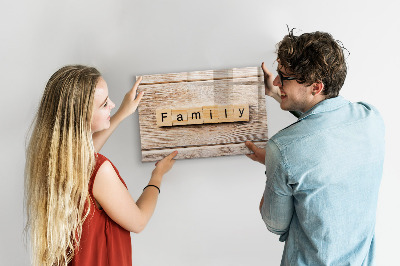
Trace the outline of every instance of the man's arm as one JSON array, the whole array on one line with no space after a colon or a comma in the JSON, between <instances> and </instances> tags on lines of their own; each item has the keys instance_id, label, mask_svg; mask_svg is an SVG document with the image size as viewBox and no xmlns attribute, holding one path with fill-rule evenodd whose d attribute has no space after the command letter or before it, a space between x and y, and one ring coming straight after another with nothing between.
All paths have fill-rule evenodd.
<instances>
[{"instance_id":1,"label":"man's arm","mask_svg":"<svg viewBox=\"0 0 400 266\"><path fill-rule=\"evenodd\" d=\"M268 229L275 234L282 235L287 232L290 224L294 209L291 187L287 185L288 175L284 165L283 164L283 159L280 151L273 141L269 140L266 145L266 149L259 148L253 143L249 141L246 141L246 145L253 153L245 155L253 160L266 165L266 170L267 180L265 190L262 198L261 199L259 207L262 218ZM284 241L286 237L281 237L280 240Z\"/></svg>"},{"instance_id":2,"label":"man's arm","mask_svg":"<svg viewBox=\"0 0 400 266\"><path fill-rule=\"evenodd\" d=\"M275 234L282 235L286 233L289 229L294 210L293 200L292 196L283 195L279 195L274 191L270 188L267 185L260 203L260 211L262 218L268 229L270 231Z\"/></svg>"},{"instance_id":3,"label":"man's arm","mask_svg":"<svg viewBox=\"0 0 400 266\"><path fill-rule=\"evenodd\" d=\"M260 203L259 208L261 214L261 209L264 202L264 195L263 195L260 201Z\"/></svg>"},{"instance_id":4,"label":"man's arm","mask_svg":"<svg viewBox=\"0 0 400 266\"><path fill-rule=\"evenodd\" d=\"M280 151L274 142L270 140L267 144L266 149L266 171L267 179L264 194L260 203L260 211L262 218L266 225L269 231L279 235L283 235L288 231L294 210L292 189L288 184L288 172L283 162L283 158ZM279 240L284 241L284 237Z\"/></svg>"}]
</instances>

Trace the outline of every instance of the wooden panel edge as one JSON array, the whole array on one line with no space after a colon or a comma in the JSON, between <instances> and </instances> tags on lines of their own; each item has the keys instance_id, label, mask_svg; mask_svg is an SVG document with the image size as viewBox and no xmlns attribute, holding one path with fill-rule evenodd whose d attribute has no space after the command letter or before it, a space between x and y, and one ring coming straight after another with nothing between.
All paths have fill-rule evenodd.
<instances>
[{"instance_id":1,"label":"wooden panel edge","mask_svg":"<svg viewBox=\"0 0 400 266\"><path fill-rule=\"evenodd\" d=\"M250 78L254 77L259 78L263 78L263 74L261 68L262 67L252 66L251 67L233 68L229 69L209 70L200 71L182 72L178 72L159 74L152 74L142 75L143 79L140 85L149 85L169 83L194 82L200 81L215 80L231 79ZM136 76L136 81L139 77L141 76ZM225 73L229 73L228 75Z\"/></svg>"},{"instance_id":2,"label":"wooden panel edge","mask_svg":"<svg viewBox=\"0 0 400 266\"><path fill-rule=\"evenodd\" d=\"M142 162L152 162L160 160L174 151L177 150L179 154L174 158L178 160L183 159L199 158L210 157L225 156L236 155L240 155L249 154L250 150L245 146L244 141L243 143L233 144L228 144L208 146L207 145L198 147L181 148L169 149L154 150L148 151L142 151ZM261 148L265 148L266 142L268 141L256 141L252 143Z\"/></svg>"}]
</instances>

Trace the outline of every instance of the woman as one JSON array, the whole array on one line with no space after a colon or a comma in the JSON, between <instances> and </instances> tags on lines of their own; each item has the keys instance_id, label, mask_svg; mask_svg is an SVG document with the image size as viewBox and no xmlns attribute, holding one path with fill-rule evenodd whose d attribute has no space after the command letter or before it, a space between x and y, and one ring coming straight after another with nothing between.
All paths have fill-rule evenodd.
<instances>
[{"instance_id":1,"label":"woman","mask_svg":"<svg viewBox=\"0 0 400 266\"><path fill-rule=\"evenodd\" d=\"M119 123L135 111L144 93L135 94L141 78L136 82L133 87L126 95L118 111L110 119L110 112L115 106L108 96L107 84L95 68L77 65L63 67L52 75L46 86L35 121L27 152L25 188L27 212L27 229L30 231L33 265L132 265L130 232L140 233L148 222L155 208L163 175L170 170L174 163L176 151L157 163L149 182L136 202L131 197L115 166L105 157L98 153Z\"/></svg>"}]
</instances>

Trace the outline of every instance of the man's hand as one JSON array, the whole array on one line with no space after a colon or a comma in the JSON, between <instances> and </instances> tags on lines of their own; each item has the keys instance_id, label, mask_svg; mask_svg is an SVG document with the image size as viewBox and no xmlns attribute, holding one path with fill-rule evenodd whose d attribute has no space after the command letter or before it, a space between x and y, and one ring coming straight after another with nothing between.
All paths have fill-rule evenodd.
<instances>
[{"instance_id":1,"label":"man's hand","mask_svg":"<svg viewBox=\"0 0 400 266\"><path fill-rule=\"evenodd\" d=\"M245 144L253 153L251 154L246 154L246 156L253 160L258 162L262 164L265 164L265 149L259 148L253 143L249 141L246 141Z\"/></svg>"},{"instance_id":2,"label":"man's hand","mask_svg":"<svg viewBox=\"0 0 400 266\"><path fill-rule=\"evenodd\" d=\"M279 87L273 85L274 77L270 71L266 68L264 62L261 65L262 71L263 69L264 77L265 91L265 95L272 97L280 103L281 101L281 96Z\"/></svg>"}]
</instances>

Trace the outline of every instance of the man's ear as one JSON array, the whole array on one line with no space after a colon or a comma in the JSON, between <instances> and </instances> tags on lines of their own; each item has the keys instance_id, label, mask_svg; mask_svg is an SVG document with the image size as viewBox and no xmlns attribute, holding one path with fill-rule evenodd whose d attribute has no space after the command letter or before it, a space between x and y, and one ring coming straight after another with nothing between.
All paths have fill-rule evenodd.
<instances>
[{"instance_id":1,"label":"man's ear","mask_svg":"<svg viewBox=\"0 0 400 266\"><path fill-rule=\"evenodd\" d=\"M317 95L321 93L324 87L324 84L321 82L316 82L312 84L312 95Z\"/></svg>"}]
</instances>

